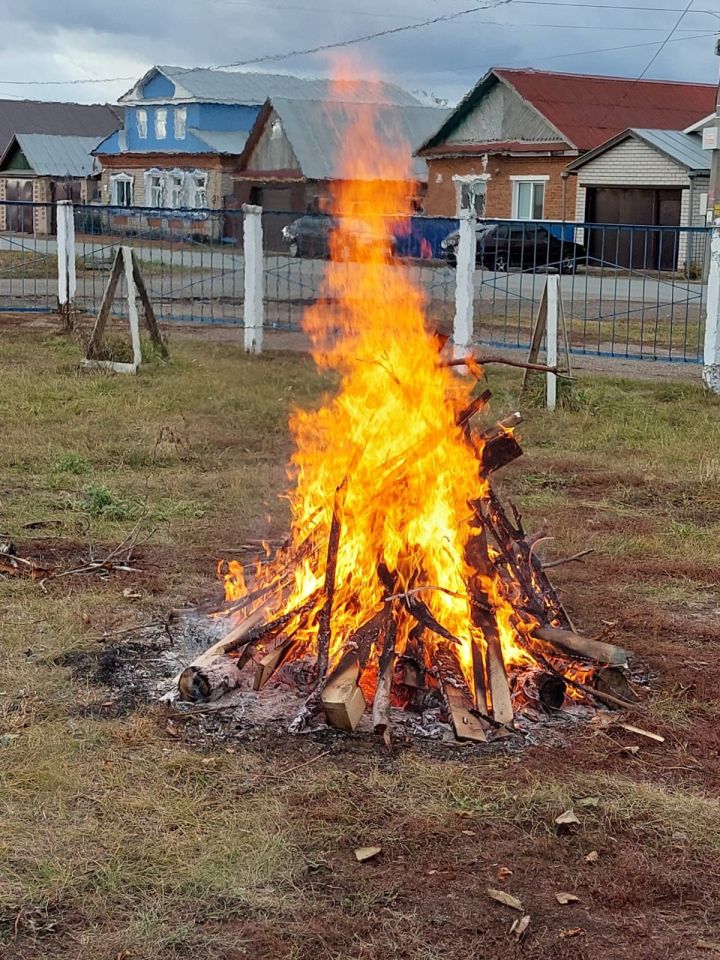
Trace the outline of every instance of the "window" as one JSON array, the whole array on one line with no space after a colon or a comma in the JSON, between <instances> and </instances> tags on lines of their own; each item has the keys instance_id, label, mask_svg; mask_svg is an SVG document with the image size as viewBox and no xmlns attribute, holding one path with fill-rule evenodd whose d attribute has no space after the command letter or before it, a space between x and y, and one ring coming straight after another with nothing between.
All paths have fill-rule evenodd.
<instances>
[{"instance_id":1,"label":"window","mask_svg":"<svg viewBox=\"0 0 720 960\"><path fill-rule=\"evenodd\" d=\"M545 181L550 178L546 177L531 177L515 178L511 177L513 184L513 198L512 215L514 219L523 219L538 220L543 218Z\"/></svg>"},{"instance_id":2,"label":"window","mask_svg":"<svg viewBox=\"0 0 720 960\"><path fill-rule=\"evenodd\" d=\"M115 206L126 207L131 207L133 204L133 177L126 174L119 174L111 177L111 204Z\"/></svg>"},{"instance_id":3,"label":"window","mask_svg":"<svg viewBox=\"0 0 720 960\"><path fill-rule=\"evenodd\" d=\"M137 135L139 139L147 139L147 110L140 108L136 112Z\"/></svg>"},{"instance_id":4,"label":"window","mask_svg":"<svg viewBox=\"0 0 720 960\"><path fill-rule=\"evenodd\" d=\"M181 107L176 107L174 114L174 136L176 140L180 140L184 139L186 135L187 113L187 108L183 106Z\"/></svg>"},{"instance_id":5,"label":"window","mask_svg":"<svg viewBox=\"0 0 720 960\"><path fill-rule=\"evenodd\" d=\"M463 211L471 210L476 217L483 217L485 213L486 187L488 176L455 176L456 202L457 216Z\"/></svg>"},{"instance_id":6,"label":"window","mask_svg":"<svg viewBox=\"0 0 720 960\"><path fill-rule=\"evenodd\" d=\"M183 172L179 172L170 174L169 183L170 202L169 206L176 209L185 206L185 178Z\"/></svg>"},{"instance_id":7,"label":"window","mask_svg":"<svg viewBox=\"0 0 720 960\"><path fill-rule=\"evenodd\" d=\"M162 174L151 174L149 177L149 205L154 208L161 208L164 204L164 179Z\"/></svg>"},{"instance_id":8,"label":"window","mask_svg":"<svg viewBox=\"0 0 720 960\"><path fill-rule=\"evenodd\" d=\"M275 140L281 138L283 133L282 125L279 118L274 118L271 124L271 139Z\"/></svg>"},{"instance_id":9,"label":"window","mask_svg":"<svg viewBox=\"0 0 720 960\"><path fill-rule=\"evenodd\" d=\"M192 206L197 209L202 209L207 208L208 204L207 187L207 174L203 172L194 172L192 180Z\"/></svg>"},{"instance_id":10,"label":"window","mask_svg":"<svg viewBox=\"0 0 720 960\"><path fill-rule=\"evenodd\" d=\"M157 108L155 115L155 134L157 139L160 140L165 139L167 134L167 108Z\"/></svg>"}]
</instances>

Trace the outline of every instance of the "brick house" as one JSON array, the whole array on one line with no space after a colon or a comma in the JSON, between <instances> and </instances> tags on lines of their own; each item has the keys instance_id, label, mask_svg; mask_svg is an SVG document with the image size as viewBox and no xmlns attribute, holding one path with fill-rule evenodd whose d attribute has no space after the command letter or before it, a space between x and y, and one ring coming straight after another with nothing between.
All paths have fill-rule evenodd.
<instances>
[{"instance_id":1,"label":"brick house","mask_svg":"<svg viewBox=\"0 0 720 960\"><path fill-rule=\"evenodd\" d=\"M568 177L566 167L575 158L626 129L634 127L682 130L713 110L716 91L714 86L670 81L645 81L520 69L492 68L456 107L444 123L420 148L417 155L427 160L429 169L426 208L429 215L456 216L462 208L473 208L478 215L501 218L566 220L574 217L576 206L576 178Z\"/></svg>"}]
</instances>

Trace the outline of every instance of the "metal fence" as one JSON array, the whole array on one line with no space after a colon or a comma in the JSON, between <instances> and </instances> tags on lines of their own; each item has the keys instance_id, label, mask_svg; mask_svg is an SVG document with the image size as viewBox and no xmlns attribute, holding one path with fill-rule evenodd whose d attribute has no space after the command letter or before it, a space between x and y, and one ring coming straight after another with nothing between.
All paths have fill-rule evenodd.
<instances>
[{"instance_id":1,"label":"metal fence","mask_svg":"<svg viewBox=\"0 0 720 960\"><path fill-rule=\"evenodd\" d=\"M701 363L711 228L653 227L524 221L483 220L474 225L476 253L465 280L471 292L470 318L475 342L508 348L527 348L548 274L560 273L560 291L572 352L605 356ZM74 308L90 315L97 313L116 250L120 244L133 246L160 321L243 325L245 260L242 210L170 210L74 205L76 281ZM328 234L336 222L323 215L301 217L286 211L263 211L264 326L281 330L299 330L304 310L323 296ZM53 204L0 204L0 250L0 311L51 311L57 309L57 242L53 233L57 219ZM390 240L387 270L401 270L424 291L429 325L449 333L456 313L458 220L417 216L382 228ZM113 308L116 314L126 314L122 285ZM368 223L359 217L348 226L362 232ZM304 237L292 242L301 221L307 221ZM310 228L322 228L313 242L308 241ZM363 269L349 257L347 271Z\"/></svg>"}]
</instances>

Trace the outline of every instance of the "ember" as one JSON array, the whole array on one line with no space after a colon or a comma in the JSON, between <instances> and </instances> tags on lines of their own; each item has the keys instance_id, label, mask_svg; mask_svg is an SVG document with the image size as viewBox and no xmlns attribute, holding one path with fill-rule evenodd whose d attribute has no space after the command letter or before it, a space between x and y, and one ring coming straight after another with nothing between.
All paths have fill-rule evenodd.
<instances>
[{"instance_id":1,"label":"ember","mask_svg":"<svg viewBox=\"0 0 720 960\"><path fill-rule=\"evenodd\" d=\"M569 698L592 695L611 703L623 699L593 689L594 663L621 666L627 657L618 646L577 636L514 506L507 510L490 484L492 474L522 454L515 432L521 418L516 413L482 433L471 422L489 404L490 392L472 396L480 370L469 358L466 372L443 356L444 343L427 331L421 290L411 284L405 270L387 263L390 233L398 230L398 211L408 211L406 150L389 156L378 151L372 105L357 104L357 129L345 138L353 150L340 159L344 173L333 198L338 227L332 238L324 299L306 313L303 325L312 338L316 363L340 373L339 391L318 410L296 412L290 422L296 448L292 460L295 484L290 493L292 528L288 543L251 575L234 561L222 567L227 603L215 616L228 618L229 633L183 672L179 681L182 700L212 700L241 683L245 667L254 669L254 688L259 691L275 673L297 666L298 687L308 686L306 701L290 726L295 732L322 713L335 728L353 731L370 705L374 730L389 739L392 706L418 711L440 702L459 739L484 740L493 729L511 724L516 712L527 708L560 709ZM357 213L378 232L377 244L358 243Z\"/></svg>"}]
</instances>

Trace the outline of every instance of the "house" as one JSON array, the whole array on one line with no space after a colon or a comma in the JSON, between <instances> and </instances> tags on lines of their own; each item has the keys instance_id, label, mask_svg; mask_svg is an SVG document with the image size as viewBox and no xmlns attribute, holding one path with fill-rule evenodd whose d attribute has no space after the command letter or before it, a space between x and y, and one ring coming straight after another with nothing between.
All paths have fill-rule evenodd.
<instances>
[{"instance_id":1,"label":"house","mask_svg":"<svg viewBox=\"0 0 720 960\"><path fill-rule=\"evenodd\" d=\"M453 217L463 208L473 208L478 215L502 218L568 220L576 210L576 179L566 176L566 167L572 160L629 128L682 130L713 110L717 88L710 85L558 73L523 69L491 68L417 152L429 163L427 214Z\"/></svg>"},{"instance_id":2,"label":"house","mask_svg":"<svg viewBox=\"0 0 720 960\"><path fill-rule=\"evenodd\" d=\"M711 161L711 152L702 148L702 134L674 130L630 128L568 164L567 173L577 180L575 217L578 221L601 224L696 227L705 225ZM624 265L672 270L684 263L693 264L697 255L702 256L699 243L686 231L660 231L638 234L627 229L589 230L590 255L599 259L611 259ZM702 124L695 124L691 129L701 128Z\"/></svg>"},{"instance_id":3,"label":"house","mask_svg":"<svg viewBox=\"0 0 720 960\"><path fill-rule=\"evenodd\" d=\"M93 162L86 149L91 140L93 147L122 123L122 109L101 104L89 105L70 103L18 100L0 100L0 154L3 172L0 176L0 230L13 230L25 232L45 232L52 227L50 212L39 207L33 208L23 205L34 202L40 204L63 198L68 189L89 200L88 187L69 186L68 180L85 180L85 164ZM60 152L55 166L46 151L52 146L48 140L23 140L24 146L19 146L18 136L59 137L64 142L52 141ZM42 174L35 170L33 163L39 163ZM28 158L26 150L32 153L32 161Z\"/></svg>"},{"instance_id":4,"label":"house","mask_svg":"<svg viewBox=\"0 0 720 960\"><path fill-rule=\"evenodd\" d=\"M235 182L235 203L251 202L291 216L266 218L266 232L269 242L277 241L282 226L298 214L329 208L332 181L338 179L338 159L351 128L358 118L357 104L339 101L273 98L266 101L250 133L246 147L239 159ZM427 181L427 167L424 160L413 156L413 151L447 116L449 110L418 105L392 105L372 104L375 129L382 138L384 149L399 151L407 158L407 174L403 180L410 205L419 210L423 204ZM382 164L378 164L377 177L383 178Z\"/></svg>"},{"instance_id":5,"label":"house","mask_svg":"<svg viewBox=\"0 0 720 960\"><path fill-rule=\"evenodd\" d=\"M106 139L95 152L102 162L102 201L114 208L152 208L152 212L113 209L114 226L130 229L164 229L189 231L200 236L215 236L222 227L221 218L209 215L207 211L224 209L233 194L232 176L257 116L268 97L332 99L343 97L360 101L383 101L401 104L416 104L415 98L392 84L361 81L348 85L275 74L233 72L195 68L155 66L120 100L126 115L125 127Z\"/></svg>"},{"instance_id":6,"label":"house","mask_svg":"<svg viewBox=\"0 0 720 960\"><path fill-rule=\"evenodd\" d=\"M36 206L10 205L0 213L5 218L2 228L10 231L43 234L54 233L56 221L56 200L71 200L84 205L94 199L98 190L100 173L99 166L92 153L98 142L98 137L81 137L39 134L15 134L0 158L0 188L8 197L17 192L17 181L27 183Z\"/></svg>"}]
</instances>

